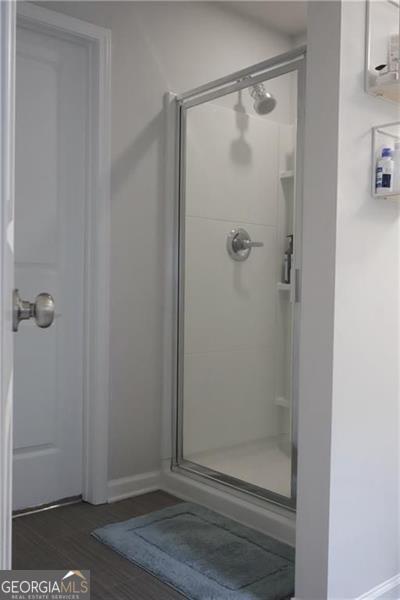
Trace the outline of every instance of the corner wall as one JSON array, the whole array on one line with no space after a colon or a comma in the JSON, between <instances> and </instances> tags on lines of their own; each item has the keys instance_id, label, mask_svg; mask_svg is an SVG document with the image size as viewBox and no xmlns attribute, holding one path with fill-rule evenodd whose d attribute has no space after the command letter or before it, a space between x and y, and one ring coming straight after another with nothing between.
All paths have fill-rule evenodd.
<instances>
[{"instance_id":1,"label":"corner wall","mask_svg":"<svg viewBox=\"0 0 400 600\"><path fill-rule=\"evenodd\" d=\"M373 199L370 193L371 169L371 127L400 119L398 106L367 95L363 90L365 3L356 1L332 2L316 1L309 4L308 53L307 126L305 158L304 229L304 272L303 287L300 392L296 588L297 600L344 600L379 596L378 588L387 582L387 593L400 571L399 556L399 306L399 205L393 202Z\"/></svg>"},{"instance_id":2,"label":"corner wall","mask_svg":"<svg viewBox=\"0 0 400 600\"><path fill-rule=\"evenodd\" d=\"M298 411L298 487L296 533L296 600L322 600L327 598L328 586L329 514L332 389L336 230L337 172L340 60L340 24L341 14L339 2L326 2L322 0L310 2L308 10L306 108L304 163L303 224L303 263L301 308L299 406Z\"/></svg>"},{"instance_id":3,"label":"corner wall","mask_svg":"<svg viewBox=\"0 0 400 600\"><path fill-rule=\"evenodd\" d=\"M364 56L364 28L365 4L355 1L342 3L341 36L340 105L339 127L335 310L330 512L329 598L354 598L400 573L399 480L399 422L400 242L400 206L397 202L373 199L370 194L371 168L371 126L400 120L400 106L365 94L361 85Z\"/></svg>"}]
</instances>

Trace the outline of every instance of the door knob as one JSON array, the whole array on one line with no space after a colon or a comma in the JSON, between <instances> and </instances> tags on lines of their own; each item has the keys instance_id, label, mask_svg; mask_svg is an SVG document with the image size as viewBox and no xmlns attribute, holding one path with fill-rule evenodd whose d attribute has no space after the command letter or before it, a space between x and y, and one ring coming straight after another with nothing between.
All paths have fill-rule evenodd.
<instances>
[{"instance_id":1,"label":"door knob","mask_svg":"<svg viewBox=\"0 0 400 600\"><path fill-rule=\"evenodd\" d=\"M263 242L258 242L252 241L249 234L245 229L239 227L234 229L228 234L227 239L227 250L232 259L236 261L242 261L247 259L253 247L260 247L264 246Z\"/></svg>"},{"instance_id":2,"label":"door knob","mask_svg":"<svg viewBox=\"0 0 400 600\"><path fill-rule=\"evenodd\" d=\"M17 333L19 324L23 320L34 318L37 326L41 328L48 328L53 322L55 314L55 305L53 297L47 293L41 293L37 295L33 303L21 299L17 288L13 293L13 331Z\"/></svg>"}]
</instances>

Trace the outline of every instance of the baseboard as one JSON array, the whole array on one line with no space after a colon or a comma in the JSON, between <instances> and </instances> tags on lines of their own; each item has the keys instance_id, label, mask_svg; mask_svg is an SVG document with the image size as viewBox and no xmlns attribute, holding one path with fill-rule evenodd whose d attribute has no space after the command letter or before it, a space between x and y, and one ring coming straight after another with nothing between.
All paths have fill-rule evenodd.
<instances>
[{"instance_id":1,"label":"baseboard","mask_svg":"<svg viewBox=\"0 0 400 600\"><path fill-rule=\"evenodd\" d=\"M357 598L356 600L374 600L380 598L383 600L383 594L384 594L394 589L400 585L400 573L391 578L376 586L367 592Z\"/></svg>"},{"instance_id":2,"label":"baseboard","mask_svg":"<svg viewBox=\"0 0 400 600\"><path fill-rule=\"evenodd\" d=\"M114 502L132 497L160 489L161 475L160 471L154 471L152 472L148 472L137 475L111 480L108 483L108 502Z\"/></svg>"},{"instance_id":3,"label":"baseboard","mask_svg":"<svg viewBox=\"0 0 400 600\"><path fill-rule=\"evenodd\" d=\"M391 578L376 586L360 596L359 596L354 600L379 600L377 599L385 600L383 595L399 586L400 586L400 573ZM299 600L298 598L294 597L290 600ZM400 600L400 593L399 598Z\"/></svg>"}]
</instances>

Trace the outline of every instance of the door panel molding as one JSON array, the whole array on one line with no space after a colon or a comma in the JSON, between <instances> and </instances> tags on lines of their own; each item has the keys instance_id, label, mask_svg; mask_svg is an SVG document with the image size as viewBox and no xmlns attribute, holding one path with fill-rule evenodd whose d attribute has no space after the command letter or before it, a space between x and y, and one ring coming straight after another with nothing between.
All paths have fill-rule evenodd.
<instances>
[{"instance_id":1,"label":"door panel molding","mask_svg":"<svg viewBox=\"0 0 400 600\"><path fill-rule=\"evenodd\" d=\"M107 501L109 374L109 340L110 224L110 139L111 117L111 31L66 15L28 3L18 3L17 14L17 26L43 32L86 45L89 50L89 71L90 75L88 107L89 111L88 164L90 170L88 176L85 233L84 319L83 378L83 499L94 504L100 504Z\"/></svg>"},{"instance_id":2,"label":"door panel molding","mask_svg":"<svg viewBox=\"0 0 400 600\"><path fill-rule=\"evenodd\" d=\"M14 206L14 139L15 50L15 2L0 2L0 9L0 131L0 286L1 291L0 298L0 570L11 568L11 525L12 503L12 419L13 397L13 338L11 317L12 313L11 306L12 290L14 286L13 230Z\"/></svg>"}]
</instances>

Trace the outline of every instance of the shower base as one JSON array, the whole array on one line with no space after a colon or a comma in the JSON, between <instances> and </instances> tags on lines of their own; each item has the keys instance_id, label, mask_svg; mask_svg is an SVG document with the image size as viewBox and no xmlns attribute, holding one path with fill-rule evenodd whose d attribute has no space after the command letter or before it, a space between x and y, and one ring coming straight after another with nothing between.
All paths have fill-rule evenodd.
<instances>
[{"instance_id":1,"label":"shower base","mask_svg":"<svg viewBox=\"0 0 400 600\"><path fill-rule=\"evenodd\" d=\"M289 445L285 438L266 438L255 441L215 450L185 455L186 459L194 463L248 483L271 491L283 496L290 497L291 485L291 461Z\"/></svg>"}]
</instances>

